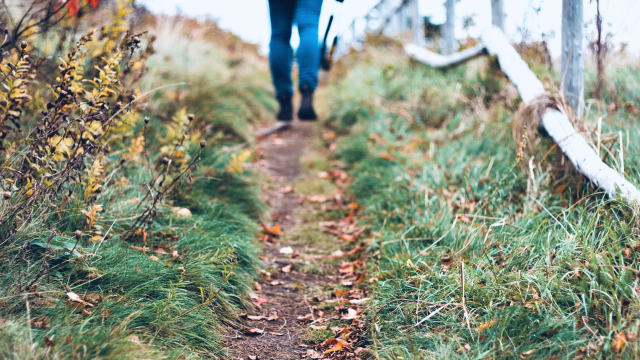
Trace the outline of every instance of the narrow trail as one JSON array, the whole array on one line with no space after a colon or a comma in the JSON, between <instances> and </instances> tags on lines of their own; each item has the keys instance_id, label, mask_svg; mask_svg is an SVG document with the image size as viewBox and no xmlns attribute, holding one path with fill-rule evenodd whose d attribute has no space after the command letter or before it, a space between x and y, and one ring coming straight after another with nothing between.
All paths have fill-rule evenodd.
<instances>
[{"instance_id":1,"label":"narrow trail","mask_svg":"<svg viewBox=\"0 0 640 360\"><path fill-rule=\"evenodd\" d=\"M272 266L271 271L264 273L260 290L256 295L268 301L258 307L252 316L268 316L277 314L278 320L245 321L244 327L262 330L262 335L248 335L240 329L236 331L235 337L228 339L231 352L236 359L300 359L311 347L303 342L303 325L298 319L314 312L306 298L308 288L325 286L326 280L323 276L311 274L296 270L296 261L284 259L279 249L293 245L290 238L284 236L276 243L265 248L263 259ZM303 222L300 216L301 198L292 191L285 192L277 190L290 188L302 170L300 162L302 156L310 150L308 146L313 133L312 124L298 122L288 130L270 135L262 141L259 147L264 155L261 165L274 183L273 188L265 189L267 196L266 202L274 224L279 224L284 235ZM285 272L281 268L294 263L290 272Z\"/></svg>"}]
</instances>

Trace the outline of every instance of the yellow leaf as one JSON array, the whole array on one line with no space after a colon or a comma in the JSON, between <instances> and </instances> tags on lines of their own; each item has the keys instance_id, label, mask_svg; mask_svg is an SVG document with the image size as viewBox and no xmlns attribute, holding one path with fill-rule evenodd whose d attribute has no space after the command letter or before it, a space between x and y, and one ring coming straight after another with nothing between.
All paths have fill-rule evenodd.
<instances>
[{"instance_id":1,"label":"yellow leaf","mask_svg":"<svg viewBox=\"0 0 640 360\"><path fill-rule=\"evenodd\" d=\"M243 173L244 169L244 164L249 158L251 154L251 150L245 150L239 154L231 154L231 160L227 166L227 171L233 173Z\"/></svg>"}]
</instances>

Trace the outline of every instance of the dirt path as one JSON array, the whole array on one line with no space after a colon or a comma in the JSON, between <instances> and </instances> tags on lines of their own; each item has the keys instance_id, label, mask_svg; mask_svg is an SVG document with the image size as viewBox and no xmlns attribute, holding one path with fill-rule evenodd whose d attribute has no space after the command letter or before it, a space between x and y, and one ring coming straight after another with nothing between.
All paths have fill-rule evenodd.
<instances>
[{"instance_id":1,"label":"dirt path","mask_svg":"<svg viewBox=\"0 0 640 360\"><path fill-rule=\"evenodd\" d=\"M253 300L258 305L256 309L245 316L242 325L227 334L228 347L234 359L340 359L347 358L357 360L364 349L362 312L367 293L362 268L365 261L364 244L358 241L364 229L356 224L356 207L344 199L343 192L348 182L348 175L337 164L327 160L325 144L319 144L319 124L313 123L295 122L292 128L271 135L261 140L257 149L263 158L258 164L264 171L267 178L263 187L270 216L268 227L278 224L282 234L267 239L261 259L268 265L257 284Z\"/></svg>"},{"instance_id":2,"label":"dirt path","mask_svg":"<svg viewBox=\"0 0 640 360\"><path fill-rule=\"evenodd\" d=\"M305 298L305 289L325 285L324 277L298 271L294 268L288 273L281 269L294 262L283 258L279 250L290 245L285 236L279 242L266 248L264 258L275 269L280 268L280 271L270 272L265 278L258 296L269 301L260 306L255 315L263 315L268 317L273 314L277 314L278 320L247 321L246 327L260 329L263 333L257 336L247 335L241 329L236 332L236 338L230 338L230 348L236 359L298 359L311 347L303 342L303 326L298 319L312 313L311 306ZM307 146L312 136L312 124L297 122L295 126L285 131L273 134L262 141L259 147L264 155L262 165L273 182L274 188L285 189L292 186L294 181L301 171L300 157L309 150ZM269 207L273 223L279 224L284 235L292 230L302 221L299 217L300 197L293 192L280 192L274 189L268 189L266 202Z\"/></svg>"}]
</instances>

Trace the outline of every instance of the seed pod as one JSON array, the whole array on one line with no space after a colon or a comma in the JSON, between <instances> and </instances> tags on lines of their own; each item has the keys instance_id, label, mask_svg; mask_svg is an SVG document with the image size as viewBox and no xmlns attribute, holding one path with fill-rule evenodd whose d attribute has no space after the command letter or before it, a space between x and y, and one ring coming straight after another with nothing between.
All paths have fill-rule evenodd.
<instances>
[{"instance_id":1,"label":"seed pod","mask_svg":"<svg viewBox=\"0 0 640 360\"><path fill-rule=\"evenodd\" d=\"M21 49L24 50L27 48L27 43L26 41L22 41L21 45Z\"/></svg>"},{"instance_id":2,"label":"seed pod","mask_svg":"<svg viewBox=\"0 0 640 360\"><path fill-rule=\"evenodd\" d=\"M204 139L200 141L200 147L203 148L206 146L206 142Z\"/></svg>"},{"instance_id":3,"label":"seed pod","mask_svg":"<svg viewBox=\"0 0 640 360\"><path fill-rule=\"evenodd\" d=\"M150 120L149 117L145 117L144 119L144 123L147 124L148 124Z\"/></svg>"},{"instance_id":4,"label":"seed pod","mask_svg":"<svg viewBox=\"0 0 640 360\"><path fill-rule=\"evenodd\" d=\"M189 121L192 121L194 118L194 114L188 114L187 116Z\"/></svg>"},{"instance_id":5,"label":"seed pod","mask_svg":"<svg viewBox=\"0 0 640 360\"><path fill-rule=\"evenodd\" d=\"M75 232L75 236L78 241L79 241L82 235L82 232L80 230L76 230Z\"/></svg>"},{"instance_id":6,"label":"seed pod","mask_svg":"<svg viewBox=\"0 0 640 360\"><path fill-rule=\"evenodd\" d=\"M11 192L7 191L5 192L4 193L4 198L8 200L11 196Z\"/></svg>"},{"instance_id":7,"label":"seed pod","mask_svg":"<svg viewBox=\"0 0 640 360\"><path fill-rule=\"evenodd\" d=\"M167 158L166 156L161 159L162 163L166 165L167 164L170 162L169 158Z\"/></svg>"},{"instance_id":8,"label":"seed pod","mask_svg":"<svg viewBox=\"0 0 640 360\"><path fill-rule=\"evenodd\" d=\"M1 100L0 101L0 106L1 106L5 107L8 103L7 99L3 99Z\"/></svg>"}]
</instances>

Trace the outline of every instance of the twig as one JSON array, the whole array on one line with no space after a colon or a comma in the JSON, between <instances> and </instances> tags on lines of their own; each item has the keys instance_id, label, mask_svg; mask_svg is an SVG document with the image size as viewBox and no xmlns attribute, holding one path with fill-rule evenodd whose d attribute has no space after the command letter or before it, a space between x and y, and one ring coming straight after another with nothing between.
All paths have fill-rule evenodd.
<instances>
[{"instance_id":1,"label":"twig","mask_svg":"<svg viewBox=\"0 0 640 360\"><path fill-rule=\"evenodd\" d=\"M462 298L462 305L464 310L466 322L471 337L473 340L473 334L471 330L470 324L469 315L466 305L465 282L464 265L464 261L462 261L461 266L461 276Z\"/></svg>"},{"instance_id":2,"label":"twig","mask_svg":"<svg viewBox=\"0 0 640 360\"><path fill-rule=\"evenodd\" d=\"M434 311L432 312L428 315L413 326L414 327L416 327L420 325L429 319L434 316L447 307L453 303L453 299L451 299L449 303L445 304Z\"/></svg>"}]
</instances>

